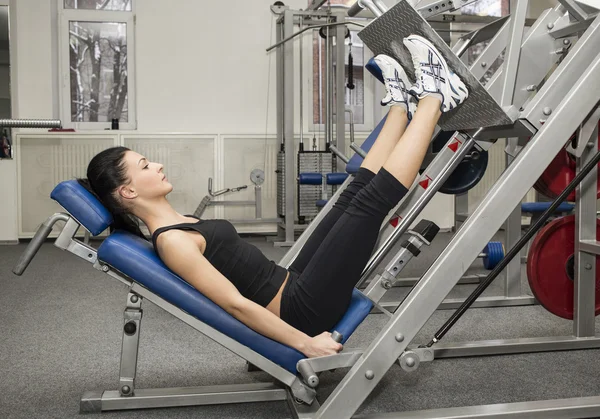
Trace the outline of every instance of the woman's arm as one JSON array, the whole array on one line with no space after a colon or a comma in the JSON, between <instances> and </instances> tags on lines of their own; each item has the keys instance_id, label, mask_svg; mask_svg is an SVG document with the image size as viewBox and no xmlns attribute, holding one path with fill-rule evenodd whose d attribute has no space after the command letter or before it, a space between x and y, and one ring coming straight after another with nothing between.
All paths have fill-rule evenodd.
<instances>
[{"instance_id":1,"label":"woman's arm","mask_svg":"<svg viewBox=\"0 0 600 419\"><path fill-rule=\"evenodd\" d=\"M232 283L225 277L205 258L192 238L182 230L170 230L161 234L157 240L158 252L162 260L170 269L195 288L234 317L252 329L265 336L291 347L303 353L309 357L329 355L339 352L341 345L331 339L328 332L313 338L294 328L265 308L242 296Z\"/></svg>"}]
</instances>

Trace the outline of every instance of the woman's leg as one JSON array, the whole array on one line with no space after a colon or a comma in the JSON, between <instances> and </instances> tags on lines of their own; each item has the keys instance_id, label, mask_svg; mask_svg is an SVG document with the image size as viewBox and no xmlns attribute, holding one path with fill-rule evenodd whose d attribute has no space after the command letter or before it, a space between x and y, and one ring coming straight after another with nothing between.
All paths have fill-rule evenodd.
<instances>
[{"instance_id":1,"label":"woman's leg","mask_svg":"<svg viewBox=\"0 0 600 419\"><path fill-rule=\"evenodd\" d=\"M382 70L386 88L386 95L382 101L382 105L390 107L386 121L373 145L364 159L352 182L343 191L334 205L313 232L288 270L298 274L302 273L324 240L357 193L370 182L379 171L392 152L405 131L408 123L416 108L416 100L408 94L408 90L411 84L403 69L397 62L386 56L378 56L375 60Z\"/></svg>"},{"instance_id":2,"label":"woman's leg","mask_svg":"<svg viewBox=\"0 0 600 419\"><path fill-rule=\"evenodd\" d=\"M467 98L466 88L460 80L449 72L443 59L429 44L425 50L407 45L412 54L427 65L440 66L435 76L444 80L441 87L432 90L433 83L417 71L418 81L414 88L420 100L414 119L377 174L368 185L358 192L344 213L338 220L300 276L289 284L283 292L281 311L284 320L311 335L315 335L331 328L346 311L352 292L375 246L382 221L406 193L416 178L435 126L443 110L448 110L447 101L453 99L456 106ZM444 84L451 84L452 91L465 91L460 97L446 97L448 87Z\"/></svg>"},{"instance_id":3,"label":"woman's leg","mask_svg":"<svg viewBox=\"0 0 600 419\"><path fill-rule=\"evenodd\" d=\"M354 196L372 180L394 148L406 127L408 120L406 111L400 107L394 106L390 110L386 121L377 139L352 180L340 195L335 203L310 236L294 261L290 266L289 270L298 274L302 273L307 265L335 224L348 207Z\"/></svg>"}]
</instances>

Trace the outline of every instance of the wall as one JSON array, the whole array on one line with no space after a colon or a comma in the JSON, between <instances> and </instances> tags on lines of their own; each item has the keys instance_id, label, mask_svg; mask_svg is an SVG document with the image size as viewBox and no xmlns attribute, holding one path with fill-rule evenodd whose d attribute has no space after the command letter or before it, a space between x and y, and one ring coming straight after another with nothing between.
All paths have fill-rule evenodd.
<instances>
[{"instance_id":1,"label":"wall","mask_svg":"<svg viewBox=\"0 0 600 419\"><path fill-rule=\"evenodd\" d=\"M260 135L275 132L275 60L273 55L269 68L269 55L264 51L274 38L271 28L273 17L269 8L273 0L211 2L190 0L171 3L167 8L162 0L136 0L136 63L138 132L171 132L209 134L239 134ZM56 0L10 0L13 55L11 71L15 74L13 86L13 118L59 118L57 57ZM14 241L17 237L17 221L16 161L1 161L0 166L0 177L4 182L2 204L0 208L0 241ZM423 214L445 228L452 226L453 198L446 196L437 196ZM306 0L286 0L286 4L295 9L306 7ZM377 85L375 95L376 102L380 99L383 89ZM269 106L267 110L267 91L269 91ZM391 6L395 0L386 0Z\"/></svg>"}]
</instances>

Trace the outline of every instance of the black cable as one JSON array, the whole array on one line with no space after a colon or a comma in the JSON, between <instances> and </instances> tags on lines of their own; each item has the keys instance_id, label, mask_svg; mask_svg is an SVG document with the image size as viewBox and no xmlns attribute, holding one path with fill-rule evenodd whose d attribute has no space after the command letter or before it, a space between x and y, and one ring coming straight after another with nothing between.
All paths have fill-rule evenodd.
<instances>
[{"instance_id":1,"label":"black cable","mask_svg":"<svg viewBox=\"0 0 600 419\"><path fill-rule=\"evenodd\" d=\"M348 57L348 81L346 87L351 90L355 89L354 79L353 62L352 48L352 44L350 44L350 49Z\"/></svg>"},{"instance_id":2,"label":"black cable","mask_svg":"<svg viewBox=\"0 0 600 419\"><path fill-rule=\"evenodd\" d=\"M569 184L563 192L554 200L550 206L530 228L525 233L515 244L501 261L487 276L477 288L463 303L434 336L431 342L426 345L430 347L441 340L443 337L482 293L504 269L516 255L519 255L521 250L554 212L559 205L564 201L575 188L600 161L600 152L597 152L594 156L591 161L587 163Z\"/></svg>"}]
</instances>

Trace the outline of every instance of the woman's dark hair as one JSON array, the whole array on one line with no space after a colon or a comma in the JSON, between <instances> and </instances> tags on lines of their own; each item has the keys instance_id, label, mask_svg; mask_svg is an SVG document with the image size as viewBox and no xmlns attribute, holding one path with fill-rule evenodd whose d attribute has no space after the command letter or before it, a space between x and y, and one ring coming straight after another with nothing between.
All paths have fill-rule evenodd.
<instances>
[{"instance_id":1,"label":"woman's dark hair","mask_svg":"<svg viewBox=\"0 0 600 419\"><path fill-rule=\"evenodd\" d=\"M145 238L140 229L138 222L129 214L127 209L116 196L115 192L118 187L129 182L127 175L127 166L125 158L126 152L131 150L125 147L112 147L101 152L92 158L87 169L87 179L77 179L78 182L99 199L102 204L110 211L113 217L114 221L110 229L111 233L116 229L125 230L140 237Z\"/></svg>"}]
</instances>

